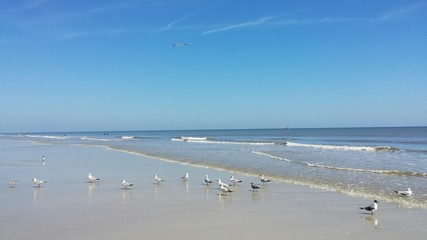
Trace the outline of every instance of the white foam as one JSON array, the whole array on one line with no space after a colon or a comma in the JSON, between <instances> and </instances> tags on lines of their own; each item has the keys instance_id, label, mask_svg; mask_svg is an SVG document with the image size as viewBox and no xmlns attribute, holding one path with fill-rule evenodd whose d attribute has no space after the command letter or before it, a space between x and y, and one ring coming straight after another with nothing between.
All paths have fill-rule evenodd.
<instances>
[{"instance_id":1,"label":"white foam","mask_svg":"<svg viewBox=\"0 0 427 240\"><path fill-rule=\"evenodd\" d=\"M81 140L96 141L111 141L108 139L95 138L85 137L87 136L80 138Z\"/></svg>"},{"instance_id":2,"label":"white foam","mask_svg":"<svg viewBox=\"0 0 427 240\"><path fill-rule=\"evenodd\" d=\"M54 139L60 139L65 140L63 139L68 139L71 137L63 136L58 136L42 135L23 135L26 137L35 138L39 138Z\"/></svg>"},{"instance_id":3,"label":"white foam","mask_svg":"<svg viewBox=\"0 0 427 240\"><path fill-rule=\"evenodd\" d=\"M286 146L291 147L300 147L315 148L331 150L338 150L357 151L377 151L379 147L359 146L347 146L343 145L343 146L335 145L331 145L311 144L307 144L291 142L287 142Z\"/></svg>"}]
</instances>

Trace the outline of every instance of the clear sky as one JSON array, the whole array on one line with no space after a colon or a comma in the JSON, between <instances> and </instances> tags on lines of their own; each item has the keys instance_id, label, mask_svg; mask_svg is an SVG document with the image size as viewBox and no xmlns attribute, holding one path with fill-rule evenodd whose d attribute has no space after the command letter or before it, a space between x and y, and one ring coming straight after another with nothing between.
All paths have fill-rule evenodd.
<instances>
[{"instance_id":1,"label":"clear sky","mask_svg":"<svg viewBox=\"0 0 427 240\"><path fill-rule=\"evenodd\" d=\"M72 0L1 0L0 6L0 132L118 130L197 129L315 127L427 126L427 1L399 0L293 0ZM187 43L188 46L172 47L174 43Z\"/></svg>"}]
</instances>

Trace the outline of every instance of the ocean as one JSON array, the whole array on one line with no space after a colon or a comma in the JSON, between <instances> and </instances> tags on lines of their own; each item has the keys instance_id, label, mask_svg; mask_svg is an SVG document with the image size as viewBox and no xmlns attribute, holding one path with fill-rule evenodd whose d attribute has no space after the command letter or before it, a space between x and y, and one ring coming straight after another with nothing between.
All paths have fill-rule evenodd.
<instances>
[{"instance_id":1,"label":"ocean","mask_svg":"<svg viewBox=\"0 0 427 240\"><path fill-rule=\"evenodd\" d=\"M239 174L257 177L262 174L274 181L281 181L360 197L373 198L383 201L395 202L403 207L417 207L427 209L427 127L388 127L386 128L330 128L308 129L264 129L230 130L142 131L84 132L39 133L1 134L0 139L30 141L36 144L55 144L92 145L143 156L164 161L181 163L203 168L210 168L230 171ZM405 190L410 187L414 193L409 197L403 197L393 192L397 190Z\"/></svg>"}]
</instances>

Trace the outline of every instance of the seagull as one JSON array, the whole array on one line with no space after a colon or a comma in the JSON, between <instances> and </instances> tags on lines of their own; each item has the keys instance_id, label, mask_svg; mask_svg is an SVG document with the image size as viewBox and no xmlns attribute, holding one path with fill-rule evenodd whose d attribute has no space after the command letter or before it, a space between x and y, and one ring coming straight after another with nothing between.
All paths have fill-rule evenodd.
<instances>
[{"instance_id":1,"label":"seagull","mask_svg":"<svg viewBox=\"0 0 427 240\"><path fill-rule=\"evenodd\" d=\"M375 202L371 205L364 207L360 207L361 210L365 210L369 212L371 212L372 216L375 210L376 211L378 208L377 203L379 202L376 200L373 201Z\"/></svg>"},{"instance_id":2,"label":"seagull","mask_svg":"<svg viewBox=\"0 0 427 240\"><path fill-rule=\"evenodd\" d=\"M39 187L41 187L42 184L47 182L42 180L41 180L34 178L31 180Z\"/></svg>"},{"instance_id":3,"label":"seagull","mask_svg":"<svg viewBox=\"0 0 427 240\"><path fill-rule=\"evenodd\" d=\"M97 181L101 180L98 178L97 178L90 173L89 172L88 177L90 183Z\"/></svg>"},{"instance_id":4,"label":"seagull","mask_svg":"<svg viewBox=\"0 0 427 240\"><path fill-rule=\"evenodd\" d=\"M208 186L210 183L214 183L209 179L208 175L205 175L205 181Z\"/></svg>"},{"instance_id":5,"label":"seagull","mask_svg":"<svg viewBox=\"0 0 427 240\"><path fill-rule=\"evenodd\" d=\"M45 156L42 156L42 165L45 166Z\"/></svg>"},{"instance_id":6,"label":"seagull","mask_svg":"<svg viewBox=\"0 0 427 240\"><path fill-rule=\"evenodd\" d=\"M11 180L10 179L9 184L11 188L16 186L16 185L19 180L17 180L13 179L15 180Z\"/></svg>"},{"instance_id":7,"label":"seagull","mask_svg":"<svg viewBox=\"0 0 427 240\"><path fill-rule=\"evenodd\" d=\"M156 182L157 183L163 182L164 180L158 177L156 173L154 176L154 179Z\"/></svg>"},{"instance_id":8,"label":"seagull","mask_svg":"<svg viewBox=\"0 0 427 240\"><path fill-rule=\"evenodd\" d=\"M181 180L186 181L187 181L189 177L189 173L186 173L185 175L181 177Z\"/></svg>"},{"instance_id":9,"label":"seagull","mask_svg":"<svg viewBox=\"0 0 427 240\"><path fill-rule=\"evenodd\" d=\"M252 182L250 184L252 189L254 190L252 191L258 191L259 188L260 190L260 187L256 185Z\"/></svg>"},{"instance_id":10,"label":"seagull","mask_svg":"<svg viewBox=\"0 0 427 240\"><path fill-rule=\"evenodd\" d=\"M235 185L237 183L241 183L242 181L235 178L233 177L235 176L231 176L230 179L231 182Z\"/></svg>"},{"instance_id":11,"label":"seagull","mask_svg":"<svg viewBox=\"0 0 427 240\"><path fill-rule=\"evenodd\" d=\"M233 192L233 191L229 189L222 185L221 185L220 189L222 193L225 193L223 194L228 193Z\"/></svg>"},{"instance_id":12,"label":"seagull","mask_svg":"<svg viewBox=\"0 0 427 240\"><path fill-rule=\"evenodd\" d=\"M189 44L181 42L182 43L176 43L171 46L173 47L182 47L190 45Z\"/></svg>"},{"instance_id":13,"label":"seagull","mask_svg":"<svg viewBox=\"0 0 427 240\"><path fill-rule=\"evenodd\" d=\"M411 196L412 194L412 192L410 188L409 188L405 191L406 190L398 191L393 191L396 193L403 196Z\"/></svg>"},{"instance_id":14,"label":"seagull","mask_svg":"<svg viewBox=\"0 0 427 240\"><path fill-rule=\"evenodd\" d=\"M134 185L135 184L127 182L124 178L122 182L123 183L121 183L125 189L129 189L127 188L130 187Z\"/></svg>"},{"instance_id":15,"label":"seagull","mask_svg":"<svg viewBox=\"0 0 427 240\"><path fill-rule=\"evenodd\" d=\"M221 179L218 179L218 184L221 188L221 186L224 187L230 187L230 185L221 181Z\"/></svg>"},{"instance_id":16,"label":"seagull","mask_svg":"<svg viewBox=\"0 0 427 240\"><path fill-rule=\"evenodd\" d=\"M267 183L272 181L269 179L265 179L263 174L259 175L261 176L261 179L260 179L262 183Z\"/></svg>"}]
</instances>

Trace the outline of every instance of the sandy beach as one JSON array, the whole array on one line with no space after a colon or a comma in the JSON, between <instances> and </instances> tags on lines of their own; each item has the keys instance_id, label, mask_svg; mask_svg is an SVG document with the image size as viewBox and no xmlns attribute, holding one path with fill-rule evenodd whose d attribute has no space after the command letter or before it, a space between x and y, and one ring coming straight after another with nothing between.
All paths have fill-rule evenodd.
<instances>
[{"instance_id":1,"label":"sandy beach","mask_svg":"<svg viewBox=\"0 0 427 240\"><path fill-rule=\"evenodd\" d=\"M0 239L12 240L31 239L176 239L221 239L225 238L244 239L354 239L427 239L427 210L414 208L401 208L394 203L380 202L378 211L373 215L364 213L359 207L371 204L373 199L357 197L276 181L263 185L257 176L247 176L234 173L167 162L93 146L34 144L28 141L1 140L0 161L0 177L1 183L0 198L2 205L0 216ZM244 182L230 187L234 192L222 196L215 181L219 178L228 183L231 174ZM47 181L40 189L30 180L34 177ZM98 183L88 183L87 174L91 173L101 179ZM120 185L123 179L136 184L130 189L126 190ZM209 186L203 183L206 173L215 182ZM249 182L254 182L262 188L257 192L251 190ZM159 184L154 183L154 173L166 180ZM11 179L19 180L15 187L8 186ZM179 178L189 172L189 181L183 181ZM47 159L44 167L41 162L43 155Z\"/></svg>"}]
</instances>

